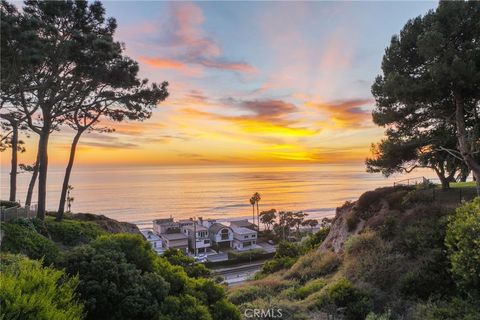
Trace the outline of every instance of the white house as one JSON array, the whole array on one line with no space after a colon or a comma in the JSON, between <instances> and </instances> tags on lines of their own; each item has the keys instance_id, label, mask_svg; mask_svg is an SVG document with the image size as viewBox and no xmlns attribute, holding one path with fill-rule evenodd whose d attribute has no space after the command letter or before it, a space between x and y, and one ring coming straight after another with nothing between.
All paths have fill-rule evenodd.
<instances>
[{"instance_id":1,"label":"white house","mask_svg":"<svg viewBox=\"0 0 480 320\"><path fill-rule=\"evenodd\" d=\"M233 226L231 228L233 232L233 248L237 249L238 250L245 250L252 249L256 247L257 233L256 231L243 227L239 227Z\"/></svg>"},{"instance_id":2,"label":"white house","mask_svg":"<svg viewBox=\"0 0 480 320\"><path fill-rule=\"evenodd\" d=\"M217 249L221 248L225 248L232 247L233 245L234 234L231 228L220 223L212 223L208 229L209 233L209 237L213 244Z\"/></svg>"},{"instance_id":3,"label":"white house","mask_svg":"<svg viewBox=\"0 0 480 320\"><path fill-rule=\"evenodd\" d=\"M162 254L165 250L162 239L156 234L151 230L145 229L141 230L140 231L146 240L150 243L152 247L158 254Z\"/></svg>"}]
</instances>

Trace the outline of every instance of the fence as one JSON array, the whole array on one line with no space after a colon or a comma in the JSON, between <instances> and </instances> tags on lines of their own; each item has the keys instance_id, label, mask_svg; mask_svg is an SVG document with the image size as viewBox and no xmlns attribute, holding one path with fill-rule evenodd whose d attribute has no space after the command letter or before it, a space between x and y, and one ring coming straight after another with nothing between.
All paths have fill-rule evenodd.
<instances>
[{"instance_id":1,"label":"fence","mask_svg":"<svg viewBox=\"0 0 480 320\"><path fill-rule=\"evenodd\" d=\"M36 216L37 210L37 206L35 205L31 205L33 206L17 207L10 207L12 208L1 207L0 220L3 222L9 221L18 218L32 218Z\"/></svg>"}]
</instances>

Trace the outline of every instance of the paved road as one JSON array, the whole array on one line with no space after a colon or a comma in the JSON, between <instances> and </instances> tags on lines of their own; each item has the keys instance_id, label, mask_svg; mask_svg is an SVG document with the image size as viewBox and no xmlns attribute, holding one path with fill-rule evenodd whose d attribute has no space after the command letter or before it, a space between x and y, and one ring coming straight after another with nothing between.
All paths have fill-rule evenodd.
<instances>
[{"instance_id":1,"label":"paved road","mask_svg":"<svg viewBox=\"0 0 480 320\"><path fill-rule=\"evenodd\" d=\"M222 276L224 278L224 282L230 285L234 285L242 283L247 280L257 272L260 271L265 261L255 262L250 264L246 264L238 265L226 268L217 269L213 269L214 274Z\"/></svg>"}]
</instances>

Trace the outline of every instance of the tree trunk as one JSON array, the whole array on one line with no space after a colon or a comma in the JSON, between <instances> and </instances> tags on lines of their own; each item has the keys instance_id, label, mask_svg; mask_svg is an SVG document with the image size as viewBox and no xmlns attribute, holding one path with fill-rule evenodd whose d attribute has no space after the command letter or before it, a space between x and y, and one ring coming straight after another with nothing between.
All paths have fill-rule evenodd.
<instances>
[{"instance_id":1,"label":"tree trunk","mask_svg":"<svg viewBox=\"0 0 480 320\"><path fill-rule=\"evenodd\" d=\"M459 149L466 164L472 171L477 180L477 195L480 195L480 181L479 183L480 175L480 164L476 162L473 156L468 143L467 138L467 133L465 124L464 105L462 97L459 95L455 95L455 105L456 107L455 118L457 130L457 137Z\"/></svg>"},{"instance_id":2,"label":"tree trunk","mask_svg":"<svg viewBox=\"0 0 480 320\"><path fill-rule=\"evenodd\" d=\"M252 205L252 222L255 227L255 207L256 206Z\"/></svg>"},{"instance_id":3,"label":"tree trunk","mask_svg":"<svg viewBox=\"0 0 480 320\"><path fill-rule=\"evenodd\" d=\"M441 183L442 189L448 189L449 187L449 180L446 176L445 178L445 171L442 169L438 169L437 167L433 167L433 169L437 175Z\"/></svg>"},{"instance_id":4,"label":"tree trunk","mask_svg":"<svg viewBox=\"0 0 480 320\"><path fill-rule=\"evenodd\" d=\"M260 227L259 216L259 209L258 200L256 204L257 208L257 225L258 231L260 231Z\"/></svg>"},{"instance_id":5,"label":"tree trunk","mask_svg":"<svg viewBox=\"0 0 480 320\"><path fill-rule=\"evenodd\" d=\"M48 143L50 132L45 129L40 135L39 143L38 164L38 178L39 182L38 187L38 201L37 218L44 220L45 215L46 211L47 175L48 167ZM44 126L46 125L44 122Z\"/></svg>"},{"instance_id":6,"label":"tree trunk","mask_svg":"<svg viewBox=\"0 0 480 320\"><path fill-rule=\"evenodd\" d=\"M69 160L66 169L62 187L58 211L57 210L56 220L61 221L64 213L67 194L68 187L69 185L69 181L74 162L77 144L83 132L84 131L78 131L74 138L71 146Z\"/></svg>"},{"instance_id":7,"label":"tree trunk","mask_svg":"<svg viewBox=\"0 0 480 320\"><path fill-rule=\"evenodd\" d=\"M9 201L16 202L17 177L18 169L18 124L12 122L12 131L11 146L12 152L11 161L10 184L10 190Z\"/></svg>"},{"instance_id":8,"label":"tree trunk","mask_svg":"<svg viewBox=\"0 0 480 320\"><path fill-rule=\"evenodd\" d=\"M33 168L32 176L31 177L28 188L25 203L26 206L30 206L31 205L31 201L33 194L34 186L35 186L38 175L38 170L39 166L38 162L38 158L37 156L37 160Z\"/></svg>"}]
</instances>

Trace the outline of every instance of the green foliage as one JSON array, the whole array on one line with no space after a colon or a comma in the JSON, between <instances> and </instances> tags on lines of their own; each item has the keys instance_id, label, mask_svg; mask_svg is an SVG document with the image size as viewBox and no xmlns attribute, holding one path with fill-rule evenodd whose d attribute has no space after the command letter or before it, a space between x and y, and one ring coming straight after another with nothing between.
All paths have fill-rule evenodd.
<instances>
[{"instance_id":1,"label":"green foliage","mask_svg":"<svg viewBox=\"0 0 480 320\"><path fill-rule=\"evenodd\" d=\"M207 307L203 305L195 298L187 294L183 294L179 296L168 296L165 300L160 311L160 320L175 320L180 319L203 320L212 320L212 316L211 316Z\"/></svg>"},{"instance_id":2,"label":"green foliage","mask_svg":"<svg viewBox=\"0 0 480 320\"><path fill-rule=\"evenodd\" d=\"M241 315L239 310L230 302L224 299L217 301L212 307L212 316L213 320L226 320L224 319L233 320L239 320L241 319Z\"/></svg>"},{"instance_id":3,"label":"green foliage","mask_svg":"<svg viewBox=\"0 0 480 320\"><path fill-rule=\"evenodd\" d=\"M277 258L274 258L270 260L267 261L262 267L261 273L264 274L270 274L281 270L290 268L296 261L297 260L296 258L288 257L281 257Z\"/></svg>"},{"instance_id":4,"label":"green foliage","mask_svg":"<svg viewBox=\"0 0 480 320\"><path fill-rule=\"evenodd\" d=\"M315 248L322 244L328 235L330 231L330 227L321 227L320 230L313 234L309 236L304 245L308 248Z\"/></svg>"},{"instance_id":5,"label":"green foliage","mask_svg":"<svg viewBox=\"0 0 480 320\"><path fill-rule=\"evenodd\" d=\"M370 312L367 316L365 320L393 320L392 315L390 311L387 311L387 312L380 314L376 314L372 312Z\"/></svg>"},{"instance_id":6,"label":"green foliage","mask_svg":"<svg viewBox=\"0 0 480 320\"><path fill-rule=\"evenodd\" d=\"M290 279L296 279L302 282L305 282L312 279L327 275L335 271L340 264L341 261L337 255L329 251L322 253L312 251L300 257L296 263L285 273L285 276Z\"/></svg>"},{"instance_id":7,"label":"green foliage","mask_svg":"<svg viewBox=\"0 0 480 320\"><path fill-rule=\"evenodd\" d=\"M161 319L211 319L211 313L215 311L214 307L218 301L224 299L225 295L223 288L217 284L213 280L201 278L195 279L189 277L181 265L173 265L165 258L157 256L152 250L148 242L144 241L140 236L129 234L103 235L86 245L76 247L66 254L62 265L69 274L78 274L80 278L78 289L80 296L85 302L87 313L87 319L149 319L158 318L161 313ZM180 263L185 262L172 251L168 257Z\"/></svg>"},{"instance_id":8,"label":"green foliage","mask_svg":"<svg viewBox=\"0 0 480 320\"><path fill-rule=\"evenodd\" d=\"M252 260L257 260L263 258L266 253L265 250L261 249L254 249L250 250L237 252L235 251L230 251L228 252L228 256L229 260L234 260L237 262L246 262Z\"/></svg>"},{"instance_id":9,"label":"green foliage","mask_svg":"<svg viewBox=\"0 0 480 320\"><path fill-rule=\"evenodd\" d=\"M480 217L480 196L472 201L464 204L456 210L455 214L450 216L445 239L446 245L448 249L448 253L452 267L452 271L457 281L458 285L470 294L480 297Z\"/></svg>"},{"instance_id":10,"label":"green foliage","mask_svg":"<svg viewBox=\"0 0 480 320\"><path fill-rule=\"evenodd\" d=\"M326 287L317 300L317 308L320 310L324 310L329 311L333 304L336 308L345 308L344 314L346 319L355 320L363 320L367 316L373 305L371 294L354 286L351 282L344 278L342 278Z\"/></svg>"},{"instance_id":11,"label":"green foliage","mask_svg":"<svg viewBox=\"0 0 480 320\"><path fill-rule=\"evenodd\" d=\"M323 279L314 279L309 281L302 286L298 288L293 291L293 297L297 299L303 300L304 299L310 295L321 290L322 289L327 285L327 282Z\"/></svg>"},{"instance_id":12,"label":"green foliage","mask_svg":"<svg viewBox=\"0 0 480 320\"><path fill-rule=\"evenodd\" d=\"M398 283L400 293L407 299L421 299L425 300L433 296L447 296L455 293L455 288L453 280L449 271L449 264L443 249L433 248L430 252L419 258L419 261L401 276Z\"/></svg>"},{"instance_id":13,"label":"green foliage","mask_svg":"<svg viewBox=\"0 0 480 320\"><path fill-rule=\"evenodd\" d=\"M299 256L302 250L300 246L298 244L290 242L284 241L283 241L279 243L275 256L277 258L286 257L295 258Z\"/></svg>"},{"instance_id":14,"label":"green foliage","mask_svg":"<svg viewBox=\"0 0 480 320\"><path fill-rule=\"evenodd\" d=\"M12 201L0 200L0 207L11 208L16 207L20 207L20 204L18 202Z\"/></svg>"},{"instance_id":15,"label":"green foliage","mask_svg":"<svg viewBox=\"0 0 480 320\"><path fill-rule=\"evenodd\" d=\"M188 276L195 278L204 277L210 277L210 269L206 268L204 264L199 263L195 263L194 259L186 255L178 249L167 249L162 256L162 257L166 259L173 265L177 265L183 267Z\"/></svg>"},{"instance_id":16,"label":"green foliage","mask_svg":"<svg viewBox=\"0 0 480 320\"><path fill-rule=\"evenodd\" d=\"M350 238L345 245L346 259L346 272L349 278L360 280L370 283L384 290L391 290L395 284L404 267L404 257L393 251L391 245L385 242L375 233L370 230L364 233Z\"/></svg>"},{"instance_id":17,"label":"green foliage","mask_svg":"<svg viewBox=\"0 0 480 320\"><path fill-rule=\"evenodd\" d=\"M349 232L354 231L360 221L360 219L358 213L356 209L351 209L347 214L346 218L347 228Z\"/></svg>"},{"instance_id":18,"label":"green foliage","mask_svg":"<svg viewBox=\"0 0 480 320\"><path fill-rule=\"evenodd\" d=\"M265 291L259 286L257 286L253 284L250 284L236 289L229 294L229 300L236 305L240 305L246 302L252 301L259 297L267 295L261 291Z\"/></svg>"},{"instance_id":19,"label":"green foliage","mask_svg":"<svg viewBox=\"0 0 480 320\"><path fill-rule=\"evenodd\" d=\"M17 221L2 224L2 231L4 234L2 241L1 251L4 252L19 253L24 254L33 259L44 259L45 264L50 264L56 262L60 256L60 251L54 243L49 239L39 234L29 222L25 220L17 220Z\"/></svg>"},{"instance_id":20,"label":"green foliage","mask_svg":"<svg viewBox=\"0 0 480 320\"><path fill-rule=\"evenodd\" d=\"M56 270L51 267L43 267L39 261L32 260L19 256L4 255L2 258L2 271L0 275L0 319L48 320L53 319L82 319L83 306L76 301L74 290L78 283L78 277L74 277L70 278L66 277L63 271Z\"/></svg>"},{"instance_id":21,"label":"green foliage","mask_svg":"<svg viewBox=\"0 0 480 320\"><path fill-rule=\"evenodd\" d=\"M73 246L90 242L100 236L106 233L96 224L92 222L79 221L68 219L64 219L61 221L56 221L51 217L46 217L45 221L45 225L52 239L68 246Z\"/></svg>"},{"instance_id":22,"label":"green foliage","mask_svg":"<svg viewBox=\"0 0 480 320\"><path fill-rule=\"evenodd\" d=\"M450 300L431 301L424 303L417 304L411 317L412 320L436 320L440 319L457 320L478 320L480 313L480 306L476 300L469 300L454 298Z\"/></svg>"}]
</instances>

